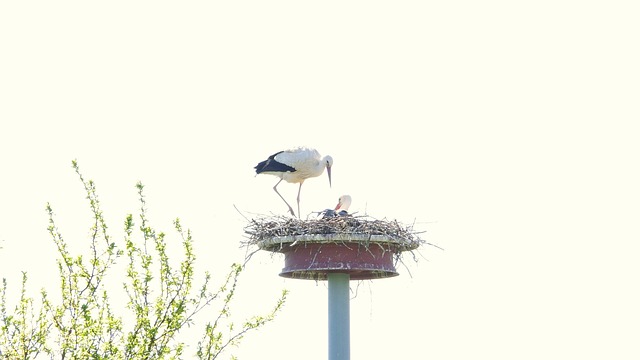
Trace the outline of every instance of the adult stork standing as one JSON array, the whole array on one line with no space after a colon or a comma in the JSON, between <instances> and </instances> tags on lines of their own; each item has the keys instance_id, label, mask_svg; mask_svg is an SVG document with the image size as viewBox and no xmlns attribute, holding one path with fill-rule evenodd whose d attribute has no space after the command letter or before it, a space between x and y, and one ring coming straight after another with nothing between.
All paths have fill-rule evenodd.
<instances>
[{"instance_id":1,"label":"adult stork standing","mask_svg":"<svg viewBox=\"0 0 640 360\"><path fill-rule=\"evenodd\" d=\"M270 174L279 177L280 179L273 188L278 195L286 204L292 216L295 216L293 209L278 191L277 186L284 180L290 183L299 183L299 188L297 197L298 215L300 219L300 194L302 185L306 179L320 176L326 167L330 185L331 187L331 168L333 164L333 160L331 156L327 155L322 157L316 149L304 147L298 147L275 153L266 160L261 162L255 166L256 174Z\"/></svg>"}]
</instances>

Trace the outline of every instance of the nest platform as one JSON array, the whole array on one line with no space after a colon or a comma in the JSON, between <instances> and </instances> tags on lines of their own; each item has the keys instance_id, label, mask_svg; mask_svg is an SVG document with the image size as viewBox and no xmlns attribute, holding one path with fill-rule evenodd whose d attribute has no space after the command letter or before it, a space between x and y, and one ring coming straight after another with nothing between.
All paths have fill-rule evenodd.
<instances>
[{"instance_id":1,"label":"nest platform","mask_svg":"<svg viewBox=\"0 0 640 360\"><path fill-rule=\"evenodd\" d=\"M395 266L403 252L412 251L418 248L422 242L410 228L402 226L397 221L373 220L349 216L314 220L302 220L287 218L270 218L254 220L244 231L251 236L249 243L257 245L259 249L275 253L282 253L285 257L285 264L280 276L288 278L316 280L327 280L328 273L348 273L351 280L377 279L398 276Z\"/></svg>"}]
</instances>

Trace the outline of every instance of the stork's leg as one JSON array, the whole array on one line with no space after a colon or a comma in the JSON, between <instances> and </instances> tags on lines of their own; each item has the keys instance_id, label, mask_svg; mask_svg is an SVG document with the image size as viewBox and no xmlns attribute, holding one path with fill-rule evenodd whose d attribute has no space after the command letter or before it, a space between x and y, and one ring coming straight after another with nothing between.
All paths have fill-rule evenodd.
<instances>
[{"instance_id":1,"label":"stork's leg","mask_svg":"<svg viewBox=\"0 0 640 360\"><path fill-rule=\"evenodd\" d=\"M300 218L300 195L301 189L303 182L301 182L299 186L299 189L297 197L298 214L298 218Z\"/></svg>"},{"instance_id":2,"label":"stork's leg","mask_svg":"<svg viewBox=\"0 0 640 360\"><path fill-rule=\"evenodd\" d=\"M280 193L278 192L277 187L283 179L280 179L277 184L273 187L274 190L278 195L285 203L287 205L290 212L292 216L295 216L295 214L292 208Z\"/></svg>"}]
</instances>

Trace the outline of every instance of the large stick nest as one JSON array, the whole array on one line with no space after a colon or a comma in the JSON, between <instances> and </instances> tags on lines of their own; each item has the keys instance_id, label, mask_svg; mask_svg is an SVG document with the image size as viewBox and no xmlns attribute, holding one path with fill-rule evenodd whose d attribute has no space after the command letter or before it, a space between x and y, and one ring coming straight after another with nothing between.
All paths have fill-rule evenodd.
<instances>
[{"instance_id":1,"label":"large stick nest","mask_svg":"<svg viewBox=\"0 0 640 360\"><path fill-rule=\"evenodd\" d=\"M340 238L342 243L346 239L365 239L384 238L398 245L400 250L413 250L426 242L419 237L419 232L414 231L413 226L404 225L395 220L381 220L373 219L367 216L354 216L350 215L307 220L302 220L284 216L274 216L251 219L244 229L248 239L243 245L260 245L267 241L271 241L275 238L296 237L302 239L319 237L314 235L325 235L325 239Z\"/></svg>"}]
</instances>

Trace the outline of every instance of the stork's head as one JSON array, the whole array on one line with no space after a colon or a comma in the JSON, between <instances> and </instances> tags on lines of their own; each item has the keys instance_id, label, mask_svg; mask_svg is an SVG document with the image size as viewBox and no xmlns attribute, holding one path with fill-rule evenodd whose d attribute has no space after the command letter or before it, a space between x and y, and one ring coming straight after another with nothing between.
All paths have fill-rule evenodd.
<instances>
[{"instance_id":1,"label":"stork's head","mask_svg":"<svg viewBox=\"0 0 640 360\"><path fill-rule=\"evenodd\" d=\"M339 210L348 210L351 204L352 200L351 196L349 195L343 195L339 197L339 201L334 210L336 211Z\"/></svg>"},{"instance_id":2,"label":"stork's head","mask_svg":"<svg viewBox=\"0 0 640 360\"><path fill-rule=\"evenodd\" d=\"M329 180L330 188L331 186L331 169L333 164L333 160L331 156L328 155L323 158L323 161L325 167L326 167Z\"/></svg>"}]
</instances>

